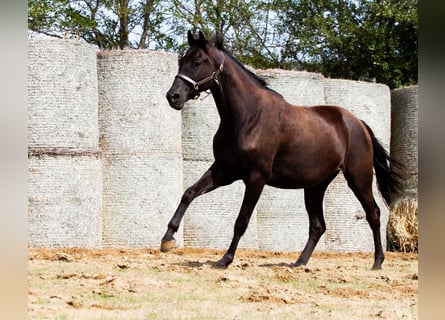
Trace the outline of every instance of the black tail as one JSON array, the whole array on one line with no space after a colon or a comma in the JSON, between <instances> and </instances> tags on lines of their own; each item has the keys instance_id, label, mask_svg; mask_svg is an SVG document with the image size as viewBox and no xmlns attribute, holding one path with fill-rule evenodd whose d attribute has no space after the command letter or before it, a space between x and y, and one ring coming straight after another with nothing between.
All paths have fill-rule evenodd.
<instances>
[{"instance_id":1,"label":"black tail","mask_svg":"<svg viewBox=\"0 0 445 320\"><path fill-rule=\"evenodd\" d=\"M402 190L403 172L404 174L405 169L404 165L390 156L376 137L370 127L363 121L362 121L371 136L374 154L373 164L377 180L378 188L387 205L390 206L393 200L399 196Z\"/></svg>"}]
</instances>

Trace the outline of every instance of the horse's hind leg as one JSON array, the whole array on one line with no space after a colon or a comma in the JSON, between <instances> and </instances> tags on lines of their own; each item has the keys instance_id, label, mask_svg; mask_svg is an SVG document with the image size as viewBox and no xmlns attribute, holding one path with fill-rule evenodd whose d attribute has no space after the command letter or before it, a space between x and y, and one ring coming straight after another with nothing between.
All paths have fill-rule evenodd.
<instances>
[{"instance_id":1,"label":"horse's hind leg","mask_svg":"<svg viewBox=\"0 0 445 320\"><path fill-rule=\"evenodd\" d=\"M185 191L181 199L180 203L175 212L168 225L168 229L162 239L160 251L167 252L175 248L176 244L174 236L178 229L184 214L191 202L197 197L213 190L221 186L232 183L235 179L224 171L223 168L214 163L203 175L199 180Z\"/></svg>"},{"instance_id":2,"label":"horse's hind leg","mask_svg":"<svg viewBox=\"0 0 445 320\"><path fill-rule=\"evenodd\" d=\"M338 173L337 171L333 176L324 182L314 187L304 189L305 204L309 217L309 238L300 256L293 266L297 266L306 265L312 254L320 238L326 230L325 220L323 214L323 200L326 189Z\"/></svg>"},{"instance_id":3,"label":"horse's hind leg","mask_svg":"<svg viewBox=\"0 0 445 320\"><path fill-rule=\"evenodd\" d=\"M372 190L372 170L369 170L369 174L358 175L360 174L351 175L345 172L345 177L348 183L348 185L360 202L366 214L366 218L369 224L373 234L374 245L375 249L374 262L372 269L377 270L382 268L382 264L384 260L384 254L381 241L380 226L380 210L374 198ZM359 176L361 178L355 178Z\"/></svg>"}]
</instances>

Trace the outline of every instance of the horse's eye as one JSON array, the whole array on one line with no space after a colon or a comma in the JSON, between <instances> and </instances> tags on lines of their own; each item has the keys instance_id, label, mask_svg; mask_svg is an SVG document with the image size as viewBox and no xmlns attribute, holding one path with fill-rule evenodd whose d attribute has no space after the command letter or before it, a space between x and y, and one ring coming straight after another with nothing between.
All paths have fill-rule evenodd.
<instances>
[{"instance_id":1,"label":"horse's eye","mask_svg":"<svg viewBox=\"0 0 445 320\"><path fill-rule=\"evenodd\" d=\"M201 60L203 59L197 59L196 61L195 59L193 63L195 67L197 67L201 65L203 61Z\"/></svg>"}]
</instances>

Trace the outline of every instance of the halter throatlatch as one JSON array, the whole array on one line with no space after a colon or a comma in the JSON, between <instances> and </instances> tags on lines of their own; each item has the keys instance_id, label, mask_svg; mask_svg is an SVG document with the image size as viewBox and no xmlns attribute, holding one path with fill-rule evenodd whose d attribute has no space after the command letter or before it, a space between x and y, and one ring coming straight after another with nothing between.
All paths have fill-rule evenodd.
<instances>
[{"instance_id":1,"label":"halter throatlatch","mask_svg":"<svg viewBox=\"0 0 445 320\"><path fill-rule=\"evenodd\" d=\"M194 100L195 98L195 100L199 98L200 94L199 90L200 86L201 86L206 83L213 80L218 86L220 83L218 78L224 67L224 54L220 51L219 50L221 57L221 61L219 66L217 70L215 71L209 76L199 81L195 81L189 77L181 73L179 73L175 76L184 80L192 85L195 92Z\"/></svg>"}]
</instances>

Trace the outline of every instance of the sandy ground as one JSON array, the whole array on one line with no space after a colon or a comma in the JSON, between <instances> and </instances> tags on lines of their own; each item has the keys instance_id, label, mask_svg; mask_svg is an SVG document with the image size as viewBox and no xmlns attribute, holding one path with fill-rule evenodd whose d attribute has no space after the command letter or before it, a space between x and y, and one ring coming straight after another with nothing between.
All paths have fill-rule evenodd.
<instances>
[{"instance_id":1,"label":"sandy ground","mask_svg":"<svg viewBox=\"0 0 445 320\"><path fill-rule=\"evenodd\" d=\"M226 271L212 268L212 263L220 258L224 251L215 250L182 248L166 254L152 249L110 249L98 250L76 249L29 249L29 293L28 313L31 319L240 319L340 319L418 319L418 256L413 254L387 253L382 270L376 271L369 270L373 261L372 254L314 253L307 267L291 268L289 264L295 262L299 253L264 252L239 249L235 260Z\"/></svg>"}]
</instances>

